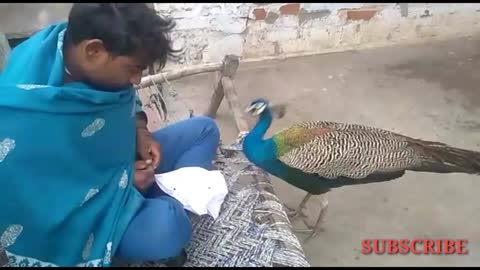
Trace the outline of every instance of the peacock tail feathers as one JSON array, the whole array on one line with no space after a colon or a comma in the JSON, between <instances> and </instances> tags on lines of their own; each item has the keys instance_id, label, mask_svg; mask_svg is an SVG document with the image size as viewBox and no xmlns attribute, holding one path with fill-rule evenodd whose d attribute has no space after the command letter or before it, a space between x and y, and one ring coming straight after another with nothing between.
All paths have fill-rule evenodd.
<instances>
[{"instance_id":1,"label":"peacock tail feathers","mask_svg":"<svg viewBox=\"0 0 480 270\"><path fill-rule=\"evenodd\" d=\"M424 141L405 136L377 128L359 125L322 121L312 121L298 124L278 133L273 138L277 148L277 158L286 165L304 172L316 174L326 178L345 177L355 179L362 179L373 174L394 172L408 170L440 172L457 172L480 173L480 153L451 147L441 143Z\"/></svg>"}]
</instances>

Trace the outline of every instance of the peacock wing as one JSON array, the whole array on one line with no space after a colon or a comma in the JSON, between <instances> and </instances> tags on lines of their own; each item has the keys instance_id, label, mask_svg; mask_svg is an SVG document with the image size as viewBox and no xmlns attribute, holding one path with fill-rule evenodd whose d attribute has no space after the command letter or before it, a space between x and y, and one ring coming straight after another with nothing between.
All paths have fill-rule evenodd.
<instances>
[{"instance_id":1,"label":"peacock wing","mask_svg":"<svg viewBox=\"0 0 480 270\"><path fill-rule=\"evenodd\" d=\"M280 151L277 151L277 158L286 165L303 171L307 173L314 173L326 178L346 177L356 179L361 179L374 174L402 171L418 162L418 157L414 150L409 146L407 137L381 129L354 124L319 121L312 121L295 125L277 135L275 140Z\"/></svg>"}]
</instances>

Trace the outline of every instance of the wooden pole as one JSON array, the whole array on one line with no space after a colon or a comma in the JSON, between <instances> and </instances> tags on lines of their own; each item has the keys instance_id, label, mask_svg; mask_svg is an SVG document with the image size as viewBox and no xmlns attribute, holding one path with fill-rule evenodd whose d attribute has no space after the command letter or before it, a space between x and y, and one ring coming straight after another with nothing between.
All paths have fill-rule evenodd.
<instances>
[{"instance_id":1,"label":"wooden pole","mask_svg":"<svg viewBox=\"0 0 480 270\"><path fill-rule=\"evenodd\" d=\"M222 73L219 71L215 73L214 82L214 90L212 96L210 100L210 103L206 113L204 114L212 118L215 118L219 107L224 97L224 90L221 81L222 77Z\"/></svg>"},{"instance_id":2,"label":"wooden pole","mask_svg":"<svg viewBox=\"0 0 480 270\"><path fill-rule=\"evenodd\" d=\"M215 118L216 114L221 103L225 95L223 85L221 80L225 77L232 79L234 78L239 65L239 57L232 55L226 55L223 61L221 72L217 73L215 78L214 85L214 89L207 112L204 114L210 117Z\"/></svg>"},{"instance_id":3,"label":"wooden pole","mask_svg":"<svg viewBox=\"0 0 480 270\"><path fill-rule=\"evenodd\" d=\"M198 74L208 72L220 71L223 65L222 63L213 63L199 66L195 66L187 68L181 69L183 70L172 71L165 73L161 73L153 75L146 76L142 78L141 83L134 88L138 89L148 87L153 85L152 80L157 84L161 84L167 80L174 80L179 79L184 77Z\"/></svg>"},{"instance_id":4,"label":"wooden pole","mask_svg":"<svg viewBox=\"0 0 480 270\"><path fill-rule=\"evenodd\" d=\"M249 126L242 109L241 109L237 94L235 90L233 82L231 78L227 77L223 77L221 81L223 87L225 98L227 99L229 106L233 113L237 128L241 132L246 132L250 131Z\"/></svg>"}]
</instances>

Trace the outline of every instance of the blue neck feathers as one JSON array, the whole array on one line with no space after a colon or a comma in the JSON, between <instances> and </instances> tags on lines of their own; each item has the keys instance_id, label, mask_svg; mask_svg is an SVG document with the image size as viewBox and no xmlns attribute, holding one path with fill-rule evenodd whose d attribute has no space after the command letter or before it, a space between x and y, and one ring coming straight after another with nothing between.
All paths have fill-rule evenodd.
<instances>
[{"instance_id":1,"label":"blue neck feathers","mask_svg":"<svg viewBox=\"0 0 480 270\"><path fill-rule=\"evenodd\" d=\"M247 141L251 141L257 143L265 141L263 139L272 122L272 116L271 112L269 108L266 108L264 112L261 114L257 123L253 129L250 132L245 139L245 144Z\"/></svg>"},{"instance_id":2,"label":"blue neck feathers","mask_svg":"<svg viewBox=\"0 0 480 270\"><path fill-rule=\"evenodd\" d=\"M264 112L260 116L258 121L254 128L252 129L246 137L243 144L243 148L244 152L248 159L252 161L257 164L262 163L268 160L275 158L276 150L274 142L271 138L264 140L265 135L272 122L272 115L270 110L267 107Z\"/></svg>"},{"instance_id":3,"label":"blue neck feathers","mask_svg":"<svg viewBox=\"0 0 480 270\"><path fill-rule=\"evenodd\" d=\"M273 138L263 139L272 122L272 116L271 111L267 108L260 116L256 125L246 137L243 143L243 151L245 155L253 164L271 174L301 189L314 194L321 194L330 185L329 180L320 179L318 175L305 173L301 171L290 167L278 160L276 153L276 145Z\"/></svg>"}]
</instances>

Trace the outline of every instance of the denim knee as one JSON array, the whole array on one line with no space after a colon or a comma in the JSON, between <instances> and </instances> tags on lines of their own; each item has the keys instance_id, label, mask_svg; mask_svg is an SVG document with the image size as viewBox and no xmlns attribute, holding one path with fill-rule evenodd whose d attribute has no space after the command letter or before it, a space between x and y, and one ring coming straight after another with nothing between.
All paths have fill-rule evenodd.
<instances>
[{"instance_id":1,"label":"denim knee","mask_svg":"<svg viewBox=\"0 0 480 270\"><path fill-rule=\"evenodd\" d=\"M159 249L159 254L153 257L167 257L165 258L176 256L189 244L192 236L192 227L191 222L180 202L169 196L162 196L161 200L155 199L151 200L156 202L152 204L152 213L157 215L152 218L152 226L156 227L155 233L152 234L149 240L152 244L146 245L149 246L162 245L167 247ZM168 207L168 211L164 210Z\"/></svg>"},{"instance_id":2,"label":"denim knee","mask_svg":"<svg viewBox=\"0 0 480 270\"><path fill-rule=\"evenodd\" d=\"M206 133L209 138L217 142L221 141L220 140L220 131L218 126L214 119L211 118L207 116L196 116L191 119L191 120L198 124L202 130Z\"/></svg>"},{"instance_id":3,"label":"denim knee","mask_svg":"<svg viewBox=\"0 0 480 270\"><path fill-rule=\"evenodd\" d=\"M169 196L162 196L155 199L147 199L144 206L138 216L133 220L122 241L117 252L117 256L129 260L160 260L174 257L179 255L182 250L189 244L192 236L192 226L190 220L181 203Z\"/></svg>"}]
</instances>

